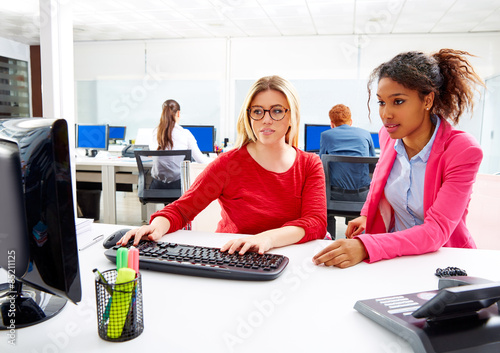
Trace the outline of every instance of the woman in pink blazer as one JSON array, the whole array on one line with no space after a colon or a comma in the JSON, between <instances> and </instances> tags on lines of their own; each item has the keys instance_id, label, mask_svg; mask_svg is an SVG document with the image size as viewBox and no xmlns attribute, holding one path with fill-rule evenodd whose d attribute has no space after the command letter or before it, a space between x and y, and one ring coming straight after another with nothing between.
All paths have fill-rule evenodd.
<instances>
[{"instance_id":1,"label":"woman in pink blazer","mask_svg":"<svg viewBox=\"0 0 500 353\"><path fill-rule=\"evenodd\" d=\"M473 109L473 89L476 84L484 85L465 57L469 53L448 49L443 49L432 55L416 52L402 53L376 68L372 73L368 84L369 88L374 80L378 81L377 95L380 116L384 125L380 131L381 154L375 170L367 199L360 216L349 223L346 232L346 239L338 239L313 257L314 263L343 268L352 266L362 261L373 262L405 255L415 255L435 251L443 246L469 248L475 248L475 244L466 226L465 221L473 184L482 159L482 152L478 144L471 135L453 128L450 123L456 124L465 109Z\"/></svg>"}]
</instances>

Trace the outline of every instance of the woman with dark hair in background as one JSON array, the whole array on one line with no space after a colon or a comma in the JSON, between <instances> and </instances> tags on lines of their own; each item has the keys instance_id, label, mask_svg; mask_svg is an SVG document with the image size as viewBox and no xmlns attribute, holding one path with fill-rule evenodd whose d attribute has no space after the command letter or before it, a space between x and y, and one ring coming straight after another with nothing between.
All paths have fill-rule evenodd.
<instances>
[{"instance_id":1,"label":"woman with dark hair in background","mask_svg":"<svg viewBox=\"0 0 500 353\"><path fill-rule=\"evenodd\" d=\"M162 113L158 127L153 132L153 137L157 140L157 144L155 143L150 144L150 150L191 150L194 161L201 163L209 163L211 160L201 152L194 137L190 131L179 126L180 114L180 106L178 102L172 99L164 101L162 108ZM181 187L180 178L180 167L184 157L182 156L174 156L172 157L155 157L151 173L152 173L153 180L150 186L151 189L159 189L172 188L176 189Z\"/></svg>"},{"instance_id":2,"label":"woman with dark hair in background","mask_svg":"<svg viewBox=\"0 0 500 353\"><path fill-rule=\"evenodd\" d=\"M367 199L359 217L349 222L346 232L346 239L337 240L313 257L314 263L345 268L363 261L373 262L405 255L415 255L435 251L442 247L475 248L475 244L466 226L465 222L473 185L482 159L482 149L471 135L453 128L450 124L457 124L465 109L472 110L475 84L484 85L466 58L467 52L448 49L443 49L431 55L420 52L406 52L379 66L372 73L368 83L369 97L372 81L378 81L377 93L380 116L384 125L380 131L381 154L375 170Z\"/></svg>"}]
</instances>

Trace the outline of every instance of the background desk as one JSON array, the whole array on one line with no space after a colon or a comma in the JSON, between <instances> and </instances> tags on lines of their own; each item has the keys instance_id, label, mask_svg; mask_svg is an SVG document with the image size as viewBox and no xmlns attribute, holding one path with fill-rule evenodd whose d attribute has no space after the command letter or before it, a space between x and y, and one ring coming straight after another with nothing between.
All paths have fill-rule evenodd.
<instances>
[{"instance_id":1,"label":"background desk","mask_svg":"<svg viewBox=\"0 0 500 353\"><path fill-rule=\"evenodd\" d=\"M116 224L116 183L137 184L137 176L138 170L135 158L109 157L111 158L84 158L80 157L76 159L76 181L102 182L103 212L103 223ZM117 172L131 172L136 174L119 174L117 179ZM92 172L101 171L100 175Z\"/></svg>"},{"instance_id":2,"label":"background desk","mask_svg":"<svg viewBox=\"0 0 500 353\"><path fill-rule=\"evenodd\" d=\"M116 224L116 183L131 184L137 185L138 172L137 163L135 158L116 157L102 158L96 158L78 157L76 160L76 181L102 183L102 199L103 203L102 218L102 222L108 224ZM208 231L214 231L216 228L216 224L220 218L220 207L217 201L215 201L193 221L193 229ZM190 182L192 183L208 164L190 163ZM146 214L152 213L155 209L155 205L151 203L152 208L144 206L143 210L147 210L143 216L143 220L150 221ZM128 172L126 174L119 172Z\"/></svg>"},{"instance_id":3,"label":"background desk","mask_svg":"<svg viewBox=\"0 0 500 353\"><path fill-rule=\"evenodd\" d=\"M499 279L500 251L444 248L435 253L409 257L403 257L371 264L362 263L344 270L312 265L311 257L330 242L323 240L272 250L290 257L290 263L282 276L270 282L246 282L194 277L147 271L143 271L144 316L145 328L141 336L124 343L112 343L99 339L97 332L94 278L92 269L96 267L102 271L114 267L103 255L103 249L99 243L79 253L83 298L78 305L68 304L58 316L39 325L17 330L16 347L8 346L6 332L0 331L0 352L120 352L162 351L179 353L188 352L287 352L400 353L413 351L405 341L357 312L353 307L357 300L436 289L438 281L434 274L437 267L457 266L466 270L470 276L478 276L493 280ZM163 238L175 242L219 246L237 235L179 231ZM94 223L94 233L107 235L113 230L122 227ZM3 271L0 276L1 282L7 281Z\"/></svg>"}]
</instances>

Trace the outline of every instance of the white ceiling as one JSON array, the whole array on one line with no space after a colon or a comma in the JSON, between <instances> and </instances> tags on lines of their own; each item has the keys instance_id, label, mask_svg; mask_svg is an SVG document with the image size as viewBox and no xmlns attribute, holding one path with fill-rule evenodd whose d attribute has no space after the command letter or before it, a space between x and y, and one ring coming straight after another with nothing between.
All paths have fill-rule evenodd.
<instances>
[{"instance_id":1,"label":"white ceiling","mask_svg":"<svg viewBox=\"0 0 500 353\"><path fill-rule=\"evenodd\" d=\"M275 36L369 34L427 33L463 33L500 31L500 0L305 0L57 0L71 1L73 5L74 41L127 40L137 40L158 39ZM38 0L24 0L18 1L0 0L0 37L31 45L39 44L39 26L44 24L47 15L43 9L41 17Z\"/></svg>"}]
</instances>

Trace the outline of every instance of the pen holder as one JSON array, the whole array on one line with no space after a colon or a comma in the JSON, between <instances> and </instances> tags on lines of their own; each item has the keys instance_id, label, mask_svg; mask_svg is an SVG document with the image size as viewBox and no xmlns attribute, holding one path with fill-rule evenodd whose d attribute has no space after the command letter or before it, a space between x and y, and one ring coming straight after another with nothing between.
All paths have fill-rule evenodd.
<instances>
[{"instance_id":1,"label":"pen holder","mask_svg":"<svg viewBox=\"0 0 500 353\"><path fill-rule=\"evenodd\" d=\"M141 275L138 273L135 279L129 282L116 284L117 274L117 270L112 270L104 271L102 274L107 283L102 279L96 279L95 283L96 293L97 319L99 337L108 341L121 342L130 340L138 336L142 333L144 328Z\"/></svg>"}]
</instances>

